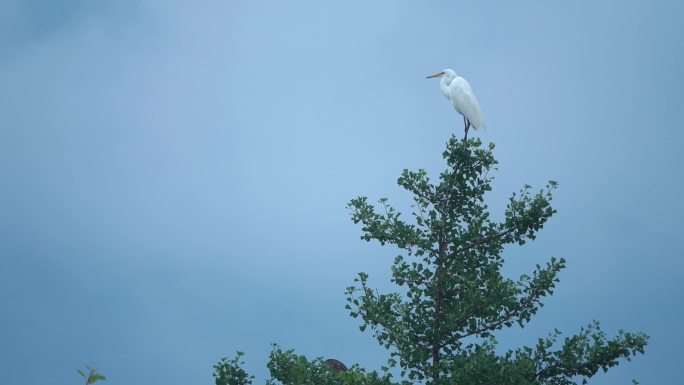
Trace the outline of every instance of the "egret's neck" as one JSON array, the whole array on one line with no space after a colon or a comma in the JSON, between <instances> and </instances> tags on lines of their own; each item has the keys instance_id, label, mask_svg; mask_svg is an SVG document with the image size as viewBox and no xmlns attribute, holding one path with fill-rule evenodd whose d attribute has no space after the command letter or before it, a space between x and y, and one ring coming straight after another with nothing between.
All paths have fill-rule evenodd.
<instances>
[{"instance_id":1,"label":"egret's neck","mask_svg":"<svg viewBox=\"0 0 684 385\"><path fill-rule=\"evenodd\" d=\"M449 98L449 86L452 80L452 78L448 76L442 76L440 80L440 88L443 94L446 98Z\"/></svg>"}]
</instances>

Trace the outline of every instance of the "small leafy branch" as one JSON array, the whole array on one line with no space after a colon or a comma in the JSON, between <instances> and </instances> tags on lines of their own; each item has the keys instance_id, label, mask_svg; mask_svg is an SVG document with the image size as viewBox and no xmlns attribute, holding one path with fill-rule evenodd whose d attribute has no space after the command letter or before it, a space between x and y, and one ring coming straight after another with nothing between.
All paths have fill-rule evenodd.
<instances>
[{"instance_id":1,"label":"small leafy branch","mask_svg":"<svg viewBox=\"0 0 684 385\"><path fill-rule=\"evenodd\" d=\"M214 365L215 373L214 372L215 385L251 385L254 376L248 376L247 373L239 366L245 363L240 359L245 353L238 351L235 358L228 360L226 357L222 358L218 364Z\"/></svg>"},{"instance_id":2,"label":"small leafy branch","mask_svg":"<svg viewBox=\"0 0 684 385\"><path fill-rule=\"evenodd\" d=\"M86 380L85 384L88 385L92 384L98 381L102 380L102 381L106 379L106 377L98 373L96 368L91 368L90 366L86 365L85 366L88 372L87 376L83 371L77 369L76 371Z\"/></svg>"}]
</instances>

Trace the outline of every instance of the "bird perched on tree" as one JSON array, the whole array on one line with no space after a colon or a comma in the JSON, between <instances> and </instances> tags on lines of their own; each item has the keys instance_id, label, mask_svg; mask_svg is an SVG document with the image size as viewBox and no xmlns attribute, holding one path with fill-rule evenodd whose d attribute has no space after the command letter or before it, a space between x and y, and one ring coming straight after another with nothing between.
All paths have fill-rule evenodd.
<instances>
[{"instance_id":1,"label":"bird perched on tree","mask_svg":"<svg viewBox=\"0 0 684 385\"><path fill-rule=\"evenodd\" d=\"M343 363L338 360L334 359L329 359L325 361L333 372L338 373L338 372L347 371L348 369Z\"/></svg>"},{"instance_id":2,"label":"bird perched on tree","mask_svg":"<svg viewBox=\"0 0 684 385\"><path fill-rule=\"evenodd\" d=\"M477 100L468 82L463 78L459 76L451 69L446 69L426 78L432 78L439 77L441 90L445 97L450 100L454 109L464 117L465 132L464 141L467 140L468 129L472 126L475 130L485 126L484 118Z\"/></svg>"}]
</instances>

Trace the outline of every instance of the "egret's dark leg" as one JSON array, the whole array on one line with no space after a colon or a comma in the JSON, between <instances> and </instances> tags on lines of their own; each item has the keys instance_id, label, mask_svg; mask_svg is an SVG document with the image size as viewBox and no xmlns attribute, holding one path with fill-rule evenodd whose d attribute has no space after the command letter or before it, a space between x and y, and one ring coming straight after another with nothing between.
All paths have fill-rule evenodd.
<instances>
[{"instance_id":1,"label":"egret's dark leg","mask_svg":"<svg viewBox=\"0 0 684 385\"><path fill-rule=\"evenodd\" d=\"M464 138L464 142L467 142L467 136L470 125L471 125L468 119L464 117L465 133Z\"/></svg>"}]
</instances>

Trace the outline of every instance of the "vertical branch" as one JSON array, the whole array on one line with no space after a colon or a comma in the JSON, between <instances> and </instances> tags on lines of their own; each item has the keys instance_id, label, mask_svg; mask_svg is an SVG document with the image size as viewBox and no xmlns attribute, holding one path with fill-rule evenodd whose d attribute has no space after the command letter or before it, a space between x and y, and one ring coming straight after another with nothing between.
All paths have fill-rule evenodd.
<instances>
[{"instance_id":1,"label":"vertical branch","mask_svg":"<svg viewBox=\"0 0 684 385\"><path fill-rule=\"evenodd\" d=\"M441 356L440 352L442 345L441 335L442 305L441 288L444 275L444 262L448 252L449 241L445 218L449 216L449 207L452 191L454 187L456 176L460 169L462 164L462 158L459 158L454 166L449 178L445 180L447 187L443 203L442 222L442 227L439 239L439 250L436 264L437 264L435 272L433 300L435 312L435 316L433 322L433 330L434 334L432 346L432 358L433 370L432 375L433 381L433 385L439 385L440 381L440 365ZM458 151L457 147L454 151ZM467 144L463 147L466 148Z\"/></svg>"}]
</instances>

